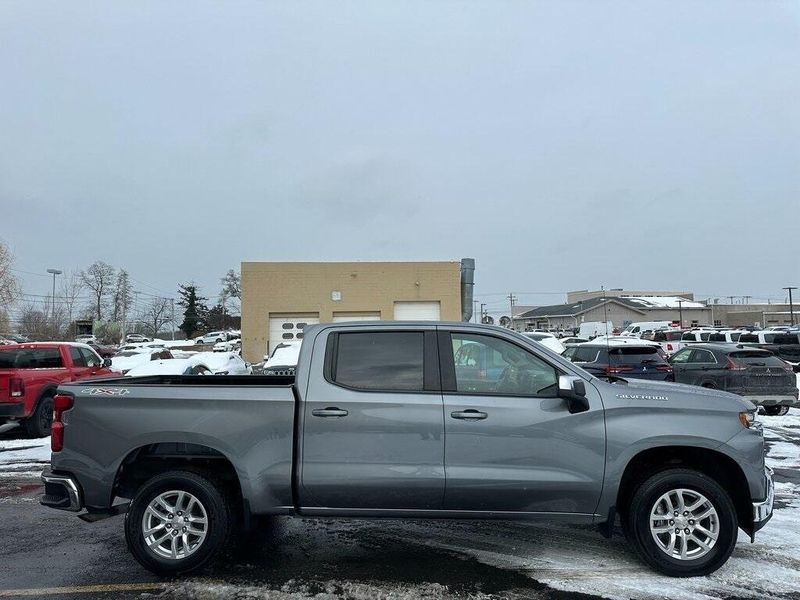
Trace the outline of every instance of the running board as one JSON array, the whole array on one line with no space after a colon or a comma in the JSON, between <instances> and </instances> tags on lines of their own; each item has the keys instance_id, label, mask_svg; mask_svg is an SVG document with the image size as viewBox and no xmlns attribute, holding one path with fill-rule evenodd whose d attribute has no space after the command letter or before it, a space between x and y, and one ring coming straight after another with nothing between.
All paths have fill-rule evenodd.
<instances>
[{"instance_id":1,"label":"running board","mask_svg":"<svg viewBox=\"0 0 800 600\"><path fill-rule=\"evenodd\" d=\"M94 511L88 512L78 515L78 517L85 522L92 523L106 519L115 516L126 513L130 505L130 502L124 503L112 506L110 509L102 511Z\"/></svg>"}]
</instances>

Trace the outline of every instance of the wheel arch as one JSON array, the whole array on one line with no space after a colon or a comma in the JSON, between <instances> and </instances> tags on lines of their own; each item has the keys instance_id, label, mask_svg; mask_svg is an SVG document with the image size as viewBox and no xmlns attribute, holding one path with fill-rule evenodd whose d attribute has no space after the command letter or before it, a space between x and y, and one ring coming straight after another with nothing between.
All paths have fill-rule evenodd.
<instances>
[{"instance_id":1,"label":"wheel arch","mask_svg":"<svg viewBox=\"0 0 800 600\"><path fill-rule=\"evenodd\" d=\"M616 511L624 518L636 489L644 480L661 471L673 468L693 469L712 479L722 486L729 495L736 509L738 526L751 535L753 530L753 517L751 500L746 475L733 458L714 449L684 446L659 446L642 450L629 460L623 472L616 498Z\"/></svg>"},{"instance_id":2,"label":"wheel arch","mask_svg":"<svg viewBox=\"0 0 800 600\"><path fill-rule=\"evenodd\" d=\"M222 451L207 444L184 442L168 442L164 441L142 445L128 452L117 468L112 489L112 497L132 498L140 487L153 476L167 471L182 470L194 472L211 478L224 484L229 490L238 504L247 507L247 495L243 489L241 477L233 463Z\"/></svg>"}]
</instances>

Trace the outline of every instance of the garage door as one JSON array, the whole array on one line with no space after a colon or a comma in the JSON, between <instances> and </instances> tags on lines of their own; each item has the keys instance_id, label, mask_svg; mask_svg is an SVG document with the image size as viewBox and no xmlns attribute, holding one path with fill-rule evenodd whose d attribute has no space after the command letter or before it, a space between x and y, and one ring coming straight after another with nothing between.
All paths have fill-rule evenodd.
<instances>
[{"instance_id":1,"label":"garage door","mask_svg":"<svg viewBox=\"0 0 800 600\"><path fill-rule=\"evenodd\" d=\"M332 322L365 321L380 321L380 313L376 311L374 312L334 312L332 318Z\"/></svg>"},{"instance_id":2,"label":"garage door","mask_svg":"<svg viewBox=\"0 0 800 600\"><path fill-rule=\"evenodd\" d=\"M394 320L440 320L440 301L399 301L394 303Z\"/></svg>"},{"instance_id":3,"label":"garage door","mask_svg":"<svg viewBox=\"0 0 800 600\"><path fill-rule=\"evenodd\" d=\"M271 316L269 320L268 353L271 353L275 346L279 343L293 341L301 341L303 337L303 332L306 326L320 323L318 314L298 314L296 315L283 315L275 317Z\"/></svg>"}]
</instances>

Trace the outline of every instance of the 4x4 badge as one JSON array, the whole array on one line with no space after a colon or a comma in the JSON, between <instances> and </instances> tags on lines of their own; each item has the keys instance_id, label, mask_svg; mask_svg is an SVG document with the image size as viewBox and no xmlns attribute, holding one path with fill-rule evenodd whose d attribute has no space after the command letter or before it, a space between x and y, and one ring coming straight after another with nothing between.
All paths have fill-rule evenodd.
<instances>
[{"instance_id":1,"label":"4x4 badge","mask_svg":"<svg viewBox=\"0 0 800 600\"><path fill-rule=\"evenodd\" d=\"M81 391L81 393L85 395L100 396L122 396L128 394L129 390L126 388L88 388Z\"/></svg>"}]
</instances>

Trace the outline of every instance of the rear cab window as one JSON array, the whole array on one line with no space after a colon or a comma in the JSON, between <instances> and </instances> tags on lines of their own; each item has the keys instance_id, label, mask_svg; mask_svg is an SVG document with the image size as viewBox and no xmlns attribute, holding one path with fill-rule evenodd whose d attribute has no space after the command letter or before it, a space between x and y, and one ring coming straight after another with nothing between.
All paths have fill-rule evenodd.
<instances>
[{"instance_id":1,"label":"rear cab window","mask_svg":"<svg viewBox=\"0 0 800 600\"><path fill-rule=\"evenodd\" d=\"M424 390L424 333L413 331L393 331L391 332L348 332L339 334L332 340L334 345L330 375L332 382L342 386L358 390L419 392Z\"/></svg>"},{"instance_id":2,"label":"rear cab window","mask_svg":"<svg viewBox=\"0 0 800 600\"><path fill-rule=\"evenodd\" d=\"M0 349L0 369L55 369L63 367L63 362L59 348L16 348L6 350Z\"/></svg>"}]
</instances>

